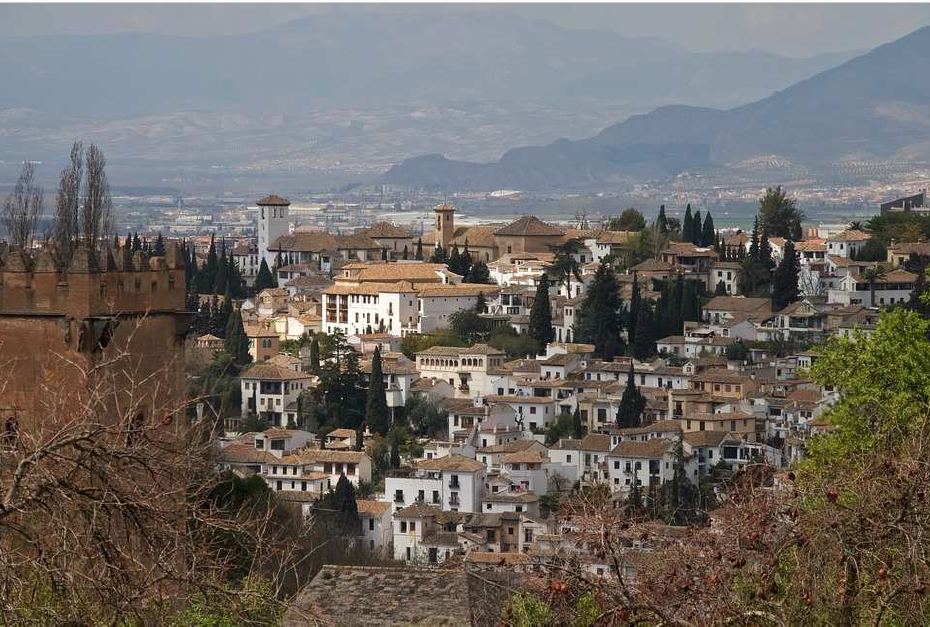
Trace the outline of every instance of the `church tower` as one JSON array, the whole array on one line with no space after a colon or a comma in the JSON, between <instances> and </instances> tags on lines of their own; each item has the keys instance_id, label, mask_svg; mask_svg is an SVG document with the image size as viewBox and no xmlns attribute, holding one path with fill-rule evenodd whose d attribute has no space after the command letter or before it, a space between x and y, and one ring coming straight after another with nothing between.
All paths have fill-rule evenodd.
<instances>
[{"instance_id":1,"label":"church tower","mask_svg":"<svg viewBox=\"0 0 930 627\"><path fill-rule=\"evenodd\" d=\"M270 269L274 265L276 254L268 249L278 237L289 233L289 201L275 194L271 194L257 202L258 208L258 251L260 258L265 260Z\"/></svg>"},{"instance_id":2,"label":"church tower","mask_svg":"<svg viewBox=\"0 0 930 627\"><path fill-rule=\"evenodd\" d=\"M433 209L436 216L436 243L440 243L447 254L454 238L454 217L455 207L447 203L443 203L438 205Z\"/></svg>"}]
</instances>

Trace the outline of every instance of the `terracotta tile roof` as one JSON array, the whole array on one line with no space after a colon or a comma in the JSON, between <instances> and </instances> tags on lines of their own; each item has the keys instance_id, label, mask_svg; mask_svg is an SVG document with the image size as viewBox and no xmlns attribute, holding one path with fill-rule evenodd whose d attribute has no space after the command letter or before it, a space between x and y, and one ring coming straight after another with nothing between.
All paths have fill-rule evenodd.
<instances>
[{"instance_id":1,"label":"terracotta tile roof","mask_svg":"<svg viewBox=\"0 0 930 627\"><path fill-rule=\"evenodd\" d=\"M686 419L702 421L718 421L741 420L746 420L755 418L752 414L736 411L738 412L701 413L696 413L688 415Z\"/></svg>"},{"instance_id":2,"label":"terracotta tile roof","mask_svg":"<svg viewBox=\"0 0 930 627\"><path fill-rule=\"evenodd\" d=\"M529 564L531 560L530 556L524 553L506 552L501 553L493 552L471 551L466 556L465 561L471 563L489 565L512 566Z\"/></svg>"},{"instance_id":3,"label":"terracotta tile roof","mask_svg":"<svg viewBox=\"0 0 930 627\"><path fill-rule=\"evenodd\" d=\"M285 206L290 204L287 199L275 194L271 194L257 201L257 205L272 206Z\"/></svg>"},{"instance_id":4,"label":"terracotta tile roof","mask_svg":"<svg viewBox=\"0 0 930 627\"><path fill-rule=\"evenodd\" d=\"M525 491L523 492L508 492L486 493L482 500L484 501L504 503L531 503L539 501L539 496L535 493L531 491Z\"/></svg>"},{"instance_id":5,"label":"terracotta tile roof","mask_svg":"<svg viewBox=\"0 0 930 627\"><path fill-rule=\"evenodd\" d=\"M597 235L595 239L598 244L625 244L629 241L634 232L628 231L604 231Z\"/></svg>"},{"instance_id":6,"label":"terracotta tile roof","mask_svg":"<svg viewBox=\"0 0 930 627\"><path fill-rule=\"evenodd\" d=\"M634 272L669 272L672 270L672 266L665 262L655 259L648 259L630 268Z\"/></svg>"},{"instance_id":7,"label":"terracotta tile roof","mask_svg":"<svg viewBox=\"0 0 930 627\"><path fill-rule=\"evenodd\" d=\"M848 229L833 236L829 237L827 241L848 242L858 242L870 240L872 235L860 230Z\"/></svg>"},{"instance_id":8,"label":"terracotta tile roof","mask_svg":"<svg viewBox=\"0 0 930 627\"><path fill-rule=\"evenodd\" d=\"M545 463L548 459L547 455L543 452L536 450L525 450L502 455L501 462L506 464L529 463Z\"/></svg>"},{"instance_id":9,"label":"terracotta tile roof","mask_svg":"<svg viewBox=\"0 0 930 627\"><path fill-rule=\"evenodd\" d=\"M277 461L277 457L266 451L256 449L253 443L237 442L233 442L219 449L219 457L221 461L233 463L249 463L253 464L270 463Z\"/></svg>"},{"instance_id":10,"label":"terracotta tile roof","mask_svg":"<svg viewBox=\"0 0 930 627\"><path fill-rule=\"evenodd\" d=\"M454 454L438 458L422 460L415 464L416 468L420 470L438 470L445 471L476 472L484 469L485 465L475 459L466 457L461 455Z\"/></svg>"},{"instance_id":11,"label":"terracotta tile roof","mask_svg":"<svg viewBox=\"0 0 930 627\"><path fill-rule=\"evenodd\" d=\"M685 433L682 440L693 447L713 447L720 446L721 443L727 440L741 440L726 431L720 431L707 430L703 431L697 431Z\"/></svg>"},{"instance_id":12,"label":"terracotta tile roof","mask_svg":"<svg viewBox=\"0 0 930 627\"><path fill-rule=\"evenodd\" d=\"M704 310L716 310L732 312L748 312L771 311L771 300L767 298L760 298L737 296L714 296L708 303L704 305Z\"/></svg>"},{"instance_id":13,"label":"terracotta tile roof","mask_svg":"<svg viewBox=\"0 0 930 627\"><path fill-rule=\"evenodd\" d=\"M240 378L244 379L273 380L306 380L310 379L310 375L294 371L294 370L275 364L267 362L252 364L241 374Z\"/></svg>"},{"instance_id":14,"label":"terracotta tile roof","mask_svg":"<svg viewBox=\"0 0 930 627\"><path fill-rule=\"evenodd\" d=\"M479 343L469 347L457 347L433 346L422 351L417 352L416 355L460 356L461 355L501 355L505 354L503 351L483 343Z\"/></svg>"},{"instance_id":15,"label":"terracotta tile roof","mask_svg":"<svg viewBox=\"0 0 930 627\"><path fill-rule=\"evenodd\" d=\"M497 285L475 284L460 284L456 285L429 285L421 287L418 291L419 298L460 297L476 297L482 294L489 297L497 293L500 289Z\"/></svg>"},{"instance_id":16,"label":"terracotta tile roof","mask_svg":"<svg viewBox=\"0 0 930 627\"><path fill-rule=\"evenodd\" d=\"M711 368L693 376L691 382L706 382L743 383L751 381L751 377L744 373L723 368Z\"/></svg>"},{"instance_id":17,"label":"terracotta tile roof","mask_svg":"<svg viewBox=\"0 0 930 627\"><path fill-rule=\"evenodd\" d=\"M544 222L535 216L524 216L511 223L495 231L495 235L500 236L561 236L565 234L563 230Z\"/></svg>"},{"instance_id":18,"label":"terracotta tile roof","mask_svg":"<svg viewBox=\"0 0 930 627\"><path fill-rule=\"evenodd\" d=\"M587 434L581 441L579 446L580 450L599 451L609 451L610 449L611 439L609 435L603 434Z\"/></svg>"},{"instance_id":19,"label":"terracotta tile roof","mask_svg":"<svg viewBox=\"0 0 930 627\"><path fill-rule=\"evenodd\" d=\"M327 449L311 449L303 449L297 454L304 463L330 462L343 463L359 463L368 457L364 452L358 451L339 451Z\"/></svg>"},{"instance_id":20,"label":"terracotta tile roof","mask_svg":"<svg viewBox=\"0 0 930 627\"><path fill-rule=\"evenodd\" d=\"M412 235L410 231L402 227L383 221L374 224L367 228L358 233L374 239L409 239Z\"/></svg>"},{"instance_id":21,"label":"terracotta tile roof","mask_svg":"<svg viewBox=\"0 0 930 627\"><path fill-rule=\"evenodd\" d=\"M653 438L645 442L637 441L626 441L622 442L611 451L610 455L614 457L658 459L663 457L670 449L672 445L672 441L662 438Z\"/></svg>"},{"instance_id":22,"label":"terracotta tile roof","mask_svg":"<svg viewBox=\"0 0 930 627\"><path fill-rule=\"evenodd\" d=\"M389 502L383 501L363 499L357 499L356 502L359 515L368 515L374 517L381 517L384 513L390 509L391 505Z\"/></svg>"},{"instance_id":23,"label":"terracotta tile roof","mask_svg":"<svg viewBox=\"0 0 930 627\"><path fill-rule=\"evenodd\" d=\"M442 512L440 508L422 503L415 503L405 507L398 511L394 512L393 518L421 518L441 516Z\"/></svg>"},{"instance_id":24,"label":"terracotta tile roof","mask_svg":"<svg viewBox=\"0 0 930 627\"><path fill-rule=\"evenodd\" d=\"M498 395L488 395L484 398L490 403L505 403L528 404L548 404L555 403L556 399L549 397L536 396L502 395Z\"/></svg>"}]
</instances>

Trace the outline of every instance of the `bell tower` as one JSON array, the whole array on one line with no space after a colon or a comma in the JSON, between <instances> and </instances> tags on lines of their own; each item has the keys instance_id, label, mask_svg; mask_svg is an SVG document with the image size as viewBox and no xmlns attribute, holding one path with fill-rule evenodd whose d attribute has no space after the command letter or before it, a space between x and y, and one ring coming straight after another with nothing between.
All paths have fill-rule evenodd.
<instances>
[{"instance_id":1,"label":"bell tower","mask_svg":"<svg viewBox=\"0 0 930 627\"><path fill-rule=\"evenodd\" d=\"M258 208L258 255L265 260L269 267L273 266L276 255L275 251L270 250L271 245L279 237L289 233L289 201L275 194L271 194L257 202Z\"/></svg>"},{"instance_id":2,"label":"bell tower","mask_svg":"<svg viewBox=\"0 0 930 627\"><path fill-rule=\"evenodd\" d=\"M447 253L454 237L454 217L455 207L447 203L443 203L438 205L433 209L436 216L436 243L440 243Z\"/></svg>"}]
</instances>

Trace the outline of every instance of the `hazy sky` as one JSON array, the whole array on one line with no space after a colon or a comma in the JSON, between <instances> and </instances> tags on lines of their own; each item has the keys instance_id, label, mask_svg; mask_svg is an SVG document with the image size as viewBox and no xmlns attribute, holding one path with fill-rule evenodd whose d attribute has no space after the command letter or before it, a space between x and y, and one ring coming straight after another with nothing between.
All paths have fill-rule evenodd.
<instances>
[{"instance_id":1,"label":"hazy sky","mask_svg":"<svg viewBox=\"0 0 930 627\"><path fill-rule=\"evenodd\" d=\"M475 9L510 11L573 28L603 28L629 35L662 37L695 51L742 50L753 48L795 56L804 56L825 52L866 49L891 40L930 23L930 4L504 4L492 5L467 5ZM336 10L370 10L370 5L339 5L271 4L160 4L38 4L28 5L4 4L0 7L0 36L10 35L141 31L182 35L203 35L247 32L318 12ZM415 5L393 6L379 4L376 10L437 10L433 6ZM447 4L438 10L460 10L464 5Z\"/></svg>"}]
</instances>

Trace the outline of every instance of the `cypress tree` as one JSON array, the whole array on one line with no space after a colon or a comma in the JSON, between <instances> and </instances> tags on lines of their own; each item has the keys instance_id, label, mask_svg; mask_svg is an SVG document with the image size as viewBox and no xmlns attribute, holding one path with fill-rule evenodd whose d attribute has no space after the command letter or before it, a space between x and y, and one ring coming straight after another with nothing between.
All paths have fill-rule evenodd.
<instances>
[{"instance_id":1,"label":"cypress tree","mask_svg":"<svg viewBox=\"0 0 930 627\"><path fill-rule=\"evenodd\" d=\"M380 347L376 347L372 359L366 405L366 418L371 431L381 435L386 434L390 426L390 420L389 411L386 400L386 393L383 379L382 362Z\"/></svg>"},{"instance_id":2,"label":"cypress tree","mask_svg":"<svg viewBox=\"0 0 930 627\"><path fill-rule=\"evenodd\" d=\"M682 223L681 236L681 241L686 242L692 241L694 237L694 231L693 220L690 203L688 202Z\"/></svg>"},{"instance_id":3,"label":"cypress tree","mask_svg":"<svg viewBox=\"0 0 930 627\"><path fill-rule=\"evenodd\" d=\"M658 216L656 220L656 225L657 231L661 234L667 234L668 230L668 223L664 204L661 204Z\"/></svg>"},{"instance_id":4,"label":"cypress tree","mask_svg":"<svg viewBox=\"0 0 930 627\"><path fill-rule=\"evenodd\" d=\"M617 425L621 428L636 427L640 425L642 413L646 405L646 400L635 385L634 373L631 365L628 375L627 382L617 413Z\"/></svg>"},{"instance_id":5,"label":"cypress tree","mask_svg":"<svg viewBox=\"0 0 930 627\"><path fill-rule=\"evenodd\" d=\"M390 468L394 469L399 468L401 463L398 443L394 440L391 444L389 456L389 464Z\"/></svg>"},{"instance_id":6,"label":"cypress tree","mask_svg":"<svg viewBox=\"0 0 930 627\"><path fill-rule=\"evenodd\" d=\"M448 258L446 253L441 244L442 243L437 243L434 249L434 251L430 259L430 263L441 263L445 264Z\"/></svg>"},{"instance_id":7,"label":"cypress tree","mask_svg":"<svg viewBox=\"0 0 930 627\"><path fill-rule=\"evenodd\" d=\"M701 212L699 210L694 213L692 221L692 233L691 242L696 245L700 245L703 236Z\"/></svg>"},{"instance_id":8,"label":"cypress tree","mask_svg":"<svg viewBox=\"0 0 930 627\"><path fill-rule=\"evenodd\" d=\"M163 237L161 232L159 231L156 238L153 248L153 255L163 257L166 255L166 248Z\"/></svg>"},{"instance_id":9,"label":"cypress tree","mask_svg":"<svg viewBox=\"0 0 930 627\"><path fill-rule=\"evenodd\" d=\"M752 261L759 261L759 243L758 220L758 216L754 220L754 224L750 239L750 245L748 251L748 258Z\"/></svg>"},{"instance_id":10,"label":"cypress tree","mask_svg":"<svg viewBox=\"0 0 930 627\"><path fill-rule=\"evenodd\" d=\"M715 286L714 296L723 296L727 295L726 284L722 278Z\"/></svg>"},{"instance_id":11,"label":"cypress tree","mask_svg":"<svg viewBox=\"0 0 930 627\"><path fill-rule=\"evenodd\" d=\"M632 355L641 361L645 360L655 355L656 351L655 335L653 329L652 311L648 302L644 302L638 307L635 334L631 339L632 345Z\"/></svg>"},{"instance_id":12,"label":"cypress tree","mask_svg":"<svg viewBox=\"0 0 930 627\"><path fill-rule=\"evenodd\" d=\"M260 267L255 280L254 288L257 293L265 289L274 287L275 283L270 270L264 258L261 261Z\"/></svg>"},{"instance_id":13,"label":"cypress tree","mask_svg":"<svg viewBox=\"0 0 930 627\"><path fill-rule=\"evenodd\" d=\"M402 253L402 259L404 260L408 260L408 256L409 254L408 250L408 246L409 245L405 244Z\"/></svg>"},{"instance_id":14,"label":"cypress tree","mask_svg":"<svg viewBox=\"0 0 930 627\"><path fill-rule=\"evenodd\" d=\"M483 292L479 292L479 293L476 299L476 303L474 308L476 313L479 314L485 313L486 307L487 309L486 299Z\"/></svg>"},{"instance_id":15,"label":"cypress tree","mask_svg":"<svg viewBox=\"0 0 930 627\"><path fill-rule=\"evenodd\" d=\"M641 303L641 297L639 288L637 275L634 273L630 306L627 318L627 337L631 343L636 333L636 326L639 314L639 310Z\"/></svg>"},{"instance_id":16,"label":"cypress tree","mask_svg":"<svg viewBox=\"0 0 930 627\"><path fill-rule=\"evenodd\" d=\"M383 261L387 261L388 257L387 248L382 248L381 251L381 260Z\"/></svg>"},{"instance_id":17,"label":"cypress tree","mask_svg":"<svg viewBox=\"0 0 930 627\"><path fill-rule=\"evenodd\" d=\"M702 230L701 245L704 247L708 247L714 245L717 240L714 222L710 212L708 212L705 217Z\"/></svg>"},{"instance_id":18,"label":"cypress tree","mask_svg":"<svg viewBox=\"0 0 930 627\"><path fill-rule=\"evenodd\" d=\"M464 276L461 266L461 254L456 243L454 244L448 257L448 267L453 272Z\"/></svg>"},{"instance_id":19,"label":"cypress tree","mask_svg":"<svg viewBox=\"0 0 930 627\"><path fill-rule=\"evenodd\" d=\"M553 341L555 337L555 331L552 324L552 314L549 293L549 277L544 273L540 279L538 284L534 302L529 317L528 334L543 346Z\"/></svg>"},{"instance_id":20,"label":"cypress tree","mask_svg":"<svg viewBox=\"0 0 930 627\"><path fill-rule=\"evenodd\" d=\"M133 235L132 248L133 252L140 251L142 250L142 243L139 237L137 232Z\"/></svg>"},{"instance_id":21,"label":"cypress tree","mask_svg":"<svg viewBox=\"0 0 930 627\"><path fill-rule=\"evenodd\" d=\"M415 255L415 260L422 261L424 258L422 237L418 239Z\"/></svg>"},{"instance_id":22,"label":"cypress tree","mask_svg":"<svg viewBox=\"0 0 930 627\"><path fill-rule=\"evenodd\" d=\"M248 364L251 360L251 356L249 353L249 341L244 329L240 310L234 310L229 316L225 336L225 350L232 358L235 363L240 366Z\"/></svg>"},{"instance_id":23,"label":"cypress tree","mask_svg":"<svg viewBox=\"0 0 930 627\"><path fill-rule=\"evenodd\" d=\"M465 239L464 248L462 253L461 266L461 272L462 276L467 276L470 272L473 264L473 260L471 254L469 250L469 246L467 238Z\"/></svg>"},{"instance_id":24,"label":"cypress tree","mask_svg":"<svg viewBox=\"0 0 930 627\"><path fill-rule=\"evenodd\" d=\"M581 418L580 409L576 406L572 416L573 431L572 435L574 439L580 439L584 437L585 433L585 428Z\"/></svg>"},{"instance_id":25,"label":"cypress tree","mask_svg":"<svg viewBox=\"0 0 930 627\"><path fill-rule=\"evenodd\" d=\"M798 285L800 270L800 264L795 249L793 241L788 239L785 244L783 258L774 272L772 286L772 299L773 309L777 311L800 299L800 293Z\"/></svg>"},{"instance_id":26,"label":"cypress tree","mask_svg":"<svg viewBox=\"0 0 930 627\"><path fill-rule=\"evenodd\" d=\"M766 269L770 271L776 266L772 256L772 249L767 235L764 231L760 236L758 257L759 261Z\"/></svg>"},{"instance_id":27,"label":"cypress tree","mask_svg":"<svg viewBox=\"0 0 930 627\"><path fill-rule=\"evenodd\" d=\"M310 348L310 371L314 374L319 374L320 369L319 348L319 341L317 335L314 334L311 341Z\"/></svg>"}]
</instances>

